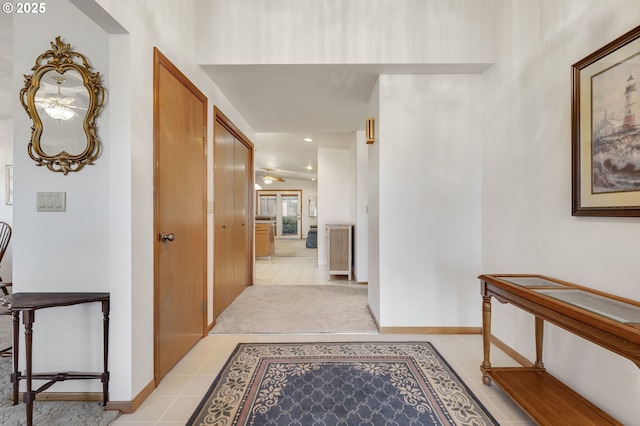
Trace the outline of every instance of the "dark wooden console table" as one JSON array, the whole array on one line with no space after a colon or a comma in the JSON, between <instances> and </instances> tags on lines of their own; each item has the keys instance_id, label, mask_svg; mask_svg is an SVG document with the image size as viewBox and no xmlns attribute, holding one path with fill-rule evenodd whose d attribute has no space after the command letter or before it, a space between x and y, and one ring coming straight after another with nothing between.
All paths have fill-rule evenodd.
<instances>
[{"instance_id":1,"label":"dark wooden console table","mask_svg":"<svg viewBox=\"0 0 640 426\"><path fill-rule=\"evenodd\" d=\"M621 424L558 380L546 372L542 359L543 333L544 320L552 323L572 333L582 337L630 360L640 367L640 303L574 284L540 275L514 275L481 275L481 292L483 299L483 342L484 358L481 367L484 384L489 385L493 379L536 423L545 425L568 424L588 425L593 424ZM490 360L491 318L491 300L492 296L502 303L509 303L535 315L535 335L536 359L533 367L492 367Z\"/></svg>"},{"instance_id":2,"label":"dark wooden console table","mask_svg":"<svg viewBox=\"0 0 640 426\"><path fill-rule=\"evenodd\" d=\"M67 380L100 379L103 386L103 405L107 404L109 375L108 368L109 303L110 299L109 293L15 293L4 298L4 302L7 304L13 315L13 372L10 379L13 384L13 404L17 405L19 397L19 384L20 380L26 380L26 391L24 395L24 401L26 405L26 415L27 425L31 426L33 421L33 403L37 394L47 389L57 382ZM59 373L32 373L32 350L33 324L35 320L35 311L39 309L67 306L101 301L103 318L103 356L104 370L100 373L63 372ZM26 368L24 376L19 370L19 319L21 312L25 331L25 344ZM48 381L35 391L32 387L32 379Z\"/></svg>"}]
</instances>

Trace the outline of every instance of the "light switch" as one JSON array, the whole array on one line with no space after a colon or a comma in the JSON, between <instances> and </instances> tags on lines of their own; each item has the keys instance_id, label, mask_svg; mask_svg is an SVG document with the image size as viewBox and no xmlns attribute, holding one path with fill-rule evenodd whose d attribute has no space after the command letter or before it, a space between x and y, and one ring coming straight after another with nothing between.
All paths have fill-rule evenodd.
<instances>
[{"instance_id":1,"label":"light switch","mask_svg":"<svg viewBox=\"0 0 640 426\"><path fill-rule=\"evenodd\" d=\"M66 192L37 192L37 212L66 212Z\"/></svg>"}]
</instances>

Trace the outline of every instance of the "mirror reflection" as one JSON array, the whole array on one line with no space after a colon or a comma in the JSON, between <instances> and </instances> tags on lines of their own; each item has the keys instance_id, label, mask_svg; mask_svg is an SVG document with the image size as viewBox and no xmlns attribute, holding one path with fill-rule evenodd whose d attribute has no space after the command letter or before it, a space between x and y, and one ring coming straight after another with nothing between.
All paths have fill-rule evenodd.
<instances>
[{"instance_id":1,"label":"mirror reflection","mask_svg":"<svg viewBox=\"0 0 640 426\"><path fill-rule=\"evenodd\" d=\"M27 114L33 122L31 137L27 150L30 157L35 161L37 166L46 166L49 170L66 174L80 170L86 165L92 165L100 154L101 146L97 133L95 121L104 104L104 89L101 84L99 72L92 71L87 59L80 53L72 51L70 44L63 43L59 35L51 45L51 49L38 56L32 74L24 76L25 84L20 93L20 100Z\"/></svg>"},{"instance_id":2,"label":"mirror reflection","mask_svg":"<svg viewBox=\"0 0 640 426\"><path fill-rule=\"evenodd\" d=\"M45 73L41 80L40 87L35 94L35 103L37 111L43 126L43 130L40 139L40 147L45 154L52 156L65 152L71 155L80 155L86 148L87 142L83 127L83 123L85 118L89 99L88 92L78 71L72 70L67 71L63 74L53 70Z\"/></svg>"}]
</instances>

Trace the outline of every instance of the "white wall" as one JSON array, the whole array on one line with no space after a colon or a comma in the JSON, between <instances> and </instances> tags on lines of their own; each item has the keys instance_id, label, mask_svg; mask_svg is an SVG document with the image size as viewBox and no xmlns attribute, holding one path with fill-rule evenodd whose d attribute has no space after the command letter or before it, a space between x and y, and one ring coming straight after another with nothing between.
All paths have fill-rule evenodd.
<instances>
[{"instance_id":1,"label":"white wall","mask_svg":"<svg viewBox=\"0 0 640 426\"><path fill-rule=\"evenodd\" d=\"M349 150L337 148L318 147L318 231L317 235L318 243L318 266L325 269L327 265L326 224L353 223L350 208L352 195L348 183L350 179L349 163L350 165Z\"/></svg>"},{"instance_id":2,"label":"white wall","mask_svg":"<svg viewBox=\"0 0 640 426\"><path fill-rule=\"evenodd\" d=\"M380 93L379 97L380 115L377 128L380 140L374 144L379 150L379 229L380 311L379 322L382 327L423 326L479 326L478 289L472 284L480 271L480 199L480 174L481 126L480 111L481 77L474 75L383 75L379 77Z\"/></svg>"},{"instance_id":3,"label":"white wall","mask_svg":"<svg viewBox=\"0 0 640 426\"><path fill-rule=\"evenodd\" d=\"M2 119L0 122L0 221L4 221L13 227L13 205L6 205L6 193L7 189L6 182L7 177L6 166L13 164L13 119ZM13 244L10 242L0 266L0 276L4 282L11 282L13 269L12 264L12 258Z\"/></svg>"},{"instance_id":4,"label":"white wall","mask_svg":"<svg viewBox=\"0 0 640 426\"><path fill-rule=\"evenodd\" d=\"M571 65L639 24L640 3L636 1L578 0L498 2L496 28L496 64L485 73L483 103L484 110L482 198L483 242L483 273L540 273L640 301L640 265L638 261L640 221L636 218L580 218L571 216ZM640 376L637 365L548 324L545 329L544 362L550 372L625 424L637 424L640 415L637 397L640 393ZM530 359L535 359L532 317L510 306L493 303L493 334Z\"/></svg>"},{"instance_id":5,"label":"white wall","mask_svg":"<svg viewBox=\"0 0 640 426\"><path fill-rule=\"evenodd\" d=\"M380 262L380 152L380 147L383 142L379 132L380 124L380 82L378 78L372 92L368 104L368 117L373 118L376 125L376 137L374 143L367 146L367 193L368 245L367 249L368 301L369 308L379 322L380 316L381 301Z\"/></svg>"},{"instance_id":6,"label":"white wall","mask_svg":"<svg viewBox=\"0 0 640 426\"><path fill-rule=\"evenodd\" d=\"M350 170L353 175L352 179L356 181L353 184L352 209L354 216L355 229L354 230L354 269L356 280L360 283L364 283L368 282L368 201L368 148L364 131L358 131L350 152L351 163Z\"/></svg>"},{"instance_id":7,"label":"white wall","mask_svg":"<svg viewBox=\"0 0 640 426\"><path fill-rule=\"evenodd\" d=\"M14 106L14 204L13 269L14 291L60 291L97 292L109 291L111 287L109 193L110 187L109 167L110 163L109 132L110 106L106 106L97 120L99 137L106 147L94 165L85 167L81 172L66 175L51 172L45 167L37 167L27 154L27 145L30 140L32 123L20 105L16 96ZM66 0L47 5L47 14L33 15L15 15L13 30L14 85L16 94L24 86L23 75L30 74L36 58L51 47L50 43L59 35L77 51L86 55L94 70L105 71L109 69L109 44L107 34ZM34 369L40 371L102 371L102 358L98 348L102 348L102 317L99 303L38 311L35 317L34 330ZM36 191L66 191L66 213L36 213ZM63 382L55 389L59 392L71 389L101 391L100 381ZM116 338L112 349L121 349ZM104 84L108 85L108 75L102 77ZM112 311L116 316L119 311L117 304Z\"/></svg>"},{"instance_id":8,"label":"white wall","mask_svg":"<svg viewBox=\"0 0 640 426\"><path fill-rule=\"evenodd\" d=\"M207 41L200 44L199 55L202 64L286 64L435 63L450 64L473 63L491 63L493 54L493 32L492 27L493 1L439 0L324 0L265 0L257 2L253 0L199 0L201 39Z\"/></svg>"}]
</instances>

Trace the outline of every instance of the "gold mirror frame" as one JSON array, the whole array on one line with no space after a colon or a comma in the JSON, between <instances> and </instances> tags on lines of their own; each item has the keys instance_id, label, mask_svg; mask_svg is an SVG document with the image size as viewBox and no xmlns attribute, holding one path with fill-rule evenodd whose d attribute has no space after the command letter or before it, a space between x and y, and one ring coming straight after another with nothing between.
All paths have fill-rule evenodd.
<instances>
[{"instance_id":1,"label":"gold mirror frame","mask_svg":"<svg viewBox=\"0 0 640 426\"><path fill-rule=\"evenodd\" d=\"M66 175L70 172L80 171L85 165L92 165L101 152L101 145L96 133L95 120L102 108L104 101L104 89L101 85L99 72L92 72L87 60L82 54L71 51L71 46L62 42L59 35L51 45L52 49L46 51L37 58L32 69L33 74L24 76L25 84L20 93L20 100L28 116L33 122L31 140L28 146L29 156L35 161L37 166L46 165L49 170L62 173ZM79 154L69 153L65 149L56 154L46 153L41 144L41 137L44 129L42 120L36 107L36 93L40 88L42 78L48 72L52 71L62 75L66 72L76 70L82 78L84 86L87 90L88 103L82 126L86 137L86 148Z\"/></svg>"}]
</instances>

